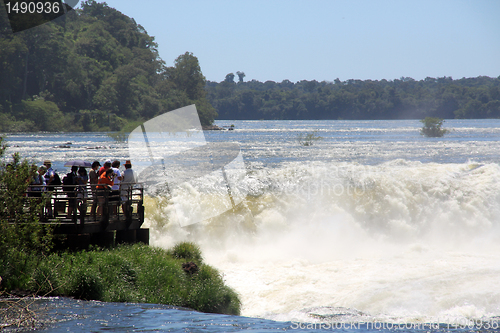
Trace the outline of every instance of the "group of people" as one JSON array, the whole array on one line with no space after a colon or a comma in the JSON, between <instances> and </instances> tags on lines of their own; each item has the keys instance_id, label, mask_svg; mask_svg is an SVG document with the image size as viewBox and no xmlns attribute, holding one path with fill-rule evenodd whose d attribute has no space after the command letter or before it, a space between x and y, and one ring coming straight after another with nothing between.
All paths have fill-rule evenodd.
<instances>
[{"instance_id":1,"label":"group of people","mask_svg":"<svg viewBox=\"0 0 500 333\"><path fill-rule=\"evenodd\" d=\"M28 192L28 197L41 197L44 192L50 197L51 193L55 190L55 186L62 185L68 199L68 207L67 216L72 217L75 207L86 210L86 203L88 196L87 184L91 186L93 202L90 215L94 217L102 215L103 204L105 200L105 195L108 195L109 201L114 202L113 209L115 215L121 202L124 213L126 210L126 206L132 186L137 180L135 173L132 169L131 161L127 160L124 165L125 171L120 171L120 161L106 160L102 166L99 161L94 161L91 166L91 170L87 173L86 167L73 165L71 168L71 172L65 175L62 181L58 174L53 170L50 160L45 160L43 164L38 168L38 172L32 180ZM46 206L47 214L50 218L54 214L50 199Z\"/></svg>"}]
</instances>

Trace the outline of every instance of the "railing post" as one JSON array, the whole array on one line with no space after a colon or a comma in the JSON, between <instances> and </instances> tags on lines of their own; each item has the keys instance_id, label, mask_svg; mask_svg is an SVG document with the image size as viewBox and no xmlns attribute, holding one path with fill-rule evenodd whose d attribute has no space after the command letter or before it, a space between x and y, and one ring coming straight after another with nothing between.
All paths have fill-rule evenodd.
<instances>
[{"instance_id":1,"label":"railing post","mask_svg":"<svg viewBox=\"0 0 500 333\"><path fill-rule=\"evenodd\" d=\"M82 187L79 187L76 195L77 197L77 201L80 200L79 204L79 208L80 214L79 213L80 224L83 226L85 222L85 218L87 213L88 190L87 185L83 185ZM79 194L81 194L81 198L79 198Z\"/></svg>"},{"instance_id":2,"label":"railing post","mask_svg":"<svg viewBox=\"0 0 500 333\"><path fill-rule=\"evenodd\" d=\"M84 225L86 213L87 207L86 203L82 202L80 205L80 216L79 214L80 223L82 226Z\"/></svg>"},{"instance_id":3,"label":"railing post","mask_svg":"<svg viewBox=\"0 0 500 333\"><path fill-rule=\"evenodd\" d=\"M109 208L110 210L109 203L109 189L104 189L104 202L102 212L102 216L101 221L103 225L104 229L108 226L109 222L109 214L110 216Z\"/></svg>"},{"instance_id":4,"label":"railing post","mask_svg":"<svg viewBox=\"0 0 500 333\"><path fill-rule=\"evenodd\" d=\"M91 210L90 214L93 221L96 221L96 212L98 204L98 190L95 184L91 184L91 188L92 202Z\"/></svg>"},{"instance_id":5,"label":"railing post","mask_svg":"<svg viewBox=\"0 0 500 333\"><path fill-rule=\"evenodd\" d=\"M127 226L127 229L132 223L132 210L133 212L132 203L132 187L129 187L127 190L126 200L123 204L123 209Z\"/></svg>"},{"instance_id":6,"label":"railing post","mask_svg":"<svg viewBox=\"0 0 500 333\"><path fill-rule=\"evenodd\" d=\"M143 198L143 194L144 190L142 187L140 190L140 200L138 204L138 214L141 226L144 221L144 213Z\"/></svg>"},{"instance_id":7,"label":"railing post","mask_svg":"<svg viewBox=\"0 0 500 333\"><path fill-rule=\"evenodd\" d=\"M72 215L72 219L73 223L77 224L77 218L78 204L77 191L73 191L73 202L72 204L73 208Z\"/></svg>"}]
</instances>

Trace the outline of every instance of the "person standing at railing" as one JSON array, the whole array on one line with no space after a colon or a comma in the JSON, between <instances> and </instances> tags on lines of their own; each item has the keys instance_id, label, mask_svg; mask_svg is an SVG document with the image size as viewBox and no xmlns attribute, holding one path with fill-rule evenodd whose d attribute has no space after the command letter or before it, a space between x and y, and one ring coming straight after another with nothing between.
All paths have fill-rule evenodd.
<instances>
[{"instance_id":1,"label":"person standing at railing","mask_svg":"<svg viewBox=\"0 0 500 333\"><path fill-rule=\"evenodd\" d=\"M37 202L40 203L43 191L44 193L46 184L45 180L44 175L46 171L46 167L42 165L42 166L39 167L37 175L34 176L32 180L28 189L28 197L35 198L36 198ZM43 207L41 207L40 216L43 215Z\"/></svg>"},{"instance_id":2,"label":"person standing at railing","mask_svg":"<svg viewBox=\"0 0 500 333\"><path fill-rule=\"evenodd\" d=\"M28 198L29 197L41 198L43 192L45 191L46 183L44 176L46 172L47 168L43 165L38 168L38 172L37 173L33 178L28 189L29 190L28 194Z\"/></svg>"},{"instance_id":3,"label":"person standing at railing","mask_svg":"<svg viewBox=\"0 0 500 333\"><path fill-rule=\"evenodd\" d=\"M137 178L135 173L132 169L132 165L130 160L126 160L125 165L124 163L125 170L122 175L123 177L121 184L121 193L122 209L124 213L127 212L127 207L130 207L131 193L133 184L137 182Z\"/></svg>"},{"instance_id":4,"label":"person standing at railing","mask_svg":"<svg viewBox=\"0 0 500 333\"><path fill-rule=\"evenodd\" d=\"M118 207L120 203L120 183L123 178L119 169L120 165L120 161L116 160L112 163L111 169L113 170L114 174L114 183L112 186L111 190L111 195L109 200L113 202L114 204L113 209L113 213L115 216L118 212Z\"/></svg>"},{"instance_id":5,"label":"person standing at railing","mask_svg":"<svg viewBox=\"0 0 500 333\"><path fill-rule=\"evenodd\" d=\"M89 180L86 169L84 167L80 167L78 170L78 174L76 178L77 188L77 192L78 204L79 202L78 208L80 212L86 212L87 206L86 204L88 196L87 188L88 180Z\"/></svg>"},{"instance_id":6,"label":"person standing at railing","mask_svg":"<svg viewBox=\"0 0 500 333\"><path fill-rule=\"evenodd\" d=\"M66 175L63 179L63 191L66 191L66 193L68 200L68 209L67 218L71 218L74 211L74 208L76 204L76 198L75 187L72 185L76 185L76 181L78 166L72 166L71 168L71 172Z\"/></svg>"},{"instance_id":7,"label":"person standing at railing","mask_svg":"<svg viewBox=\"0 0 500 333\"><path fill-rule=\"evenodd\" d=\"M103 166L99 169L98 173L99 177L106 171L111 168L111 160L106 160Z\"/></svg>"},{"instance_id":8,"label":"person standing at railing","mask_svg":"<svg viewBox=\"0 0 500 333\"><path fill-rule=\"evenodd\" d=\"M95 220L96 214L96 210L98 201L97 196L97 191L96 187L98 183L99 176L98 174L98 170L101 165L98 161L94 161L91 168L92 168L89 172L89 179L91 187L93 201L92 199L92 205L90 214L93 219Z\"/></svg>"},{"instance_id":9,"label":"person standing at railing","mask_svg":"<svg viewBox=\"0 0 500 333\"><path fill-rule=\"evenodd\" d=\"M48 198L46 205L47 213L49 218L52 218L53 214L52 204L51 199L52 194L50 193L55 190L55 186L61 185L61 181L59 177L57 176L56 178L56 174L54 170L51 166L51 161L49 160L45 160L44 165L47 169L45 175L44 173L44 177L46 182L46 187Z\"/></svg>"},{"instance_id":10,"label":"person standing at railing","mask_svg":"<svg viewBox=\"0 0 500 333\"><path fill-rule=\"evenodd\" d=\"M107 190L108 194L114 184L114 174L113 170L110 168L103 173L101 175L98 180L97 191L98 189L98 197L99 205L97 210L97 214L98 216L102 216L103 210L103 206L105 202L105 198L106 192Z\"/></svg>"}]
</instances>

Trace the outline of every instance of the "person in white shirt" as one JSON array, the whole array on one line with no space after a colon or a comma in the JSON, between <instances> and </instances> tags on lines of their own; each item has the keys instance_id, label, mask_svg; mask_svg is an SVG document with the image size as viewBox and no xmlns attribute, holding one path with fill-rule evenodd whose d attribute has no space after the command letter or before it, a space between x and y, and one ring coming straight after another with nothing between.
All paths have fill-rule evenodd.
<instances>
[{"instance_id":1,"label":"person in white shirt","mask_svg":"<svg viewBox=\"0 0 500 333\"><path fill-rule=\"evenodd\" d=\"M130 203L131 197L131 192L133 185L137 182L137 178L135 173L132 169L132 165L130 160L126 160L124 165L126 170L122 173L123 177L121 184L121 192L122 208L123 212L127 213L128 212L127 208L132 204Z\"/></svg>"},{"instance_id":2,"label":"person in white shirt","mask_svg":"<svg viewBox=\"0 0 500 333\"><path fill-rule=\"evenodd\" d=\"M110 198L109 196L109 201L116 205L113 206L113 210L114 214L118 214L118 207L120 199L120 182L121 182L123 178L119 169L120 165L120 161L116 160L112 163L111 167L113 171L114 175L114 184L111 189Z\"/></svg>"},{"instance_id":3,"label":"person in white shirt","mask_svg":"<svg viewBox=\"0 0 500 333\"><path fill-rule=\"evenodd\" d=\"M30 187L28 193L28 197L34 197L41 198L42 196L42 192L44 192L45 191L46 183L44 176L45 172L46 174L47 168L43 165L38 168L38 172L33 178L30 184Z\"/></svg>"}]
</instances>

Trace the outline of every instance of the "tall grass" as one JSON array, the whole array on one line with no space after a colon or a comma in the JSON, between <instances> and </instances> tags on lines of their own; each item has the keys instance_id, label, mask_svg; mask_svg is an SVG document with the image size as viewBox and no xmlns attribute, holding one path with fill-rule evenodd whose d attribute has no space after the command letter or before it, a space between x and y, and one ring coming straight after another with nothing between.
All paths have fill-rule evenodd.
<instances>
[{"instance_id":1,"label":"tall grass","mask_svg":"<svg viewBox=\"0 0 500 333\"><path fill-rule=\"evenodd\" d=\"M240 311L240 302L236 293L226 285L220 273L215 269L203 263L200 249L193 243L182 243L169 250L141 245L124 245L104 250L95 248L90 251L55 253L44 256L34 256L14 250L6 256L0 257L0 275L3 280L0 289L8 291L16 289L28 291L41 295L68 296L86 300L97 300L109 302L138 302L164 304L191 308L197 311L238 315ZM200 269L196 274L189 274L183 271L182 264L188 261L195 262Z\"/></svg>"}]
</instances>

